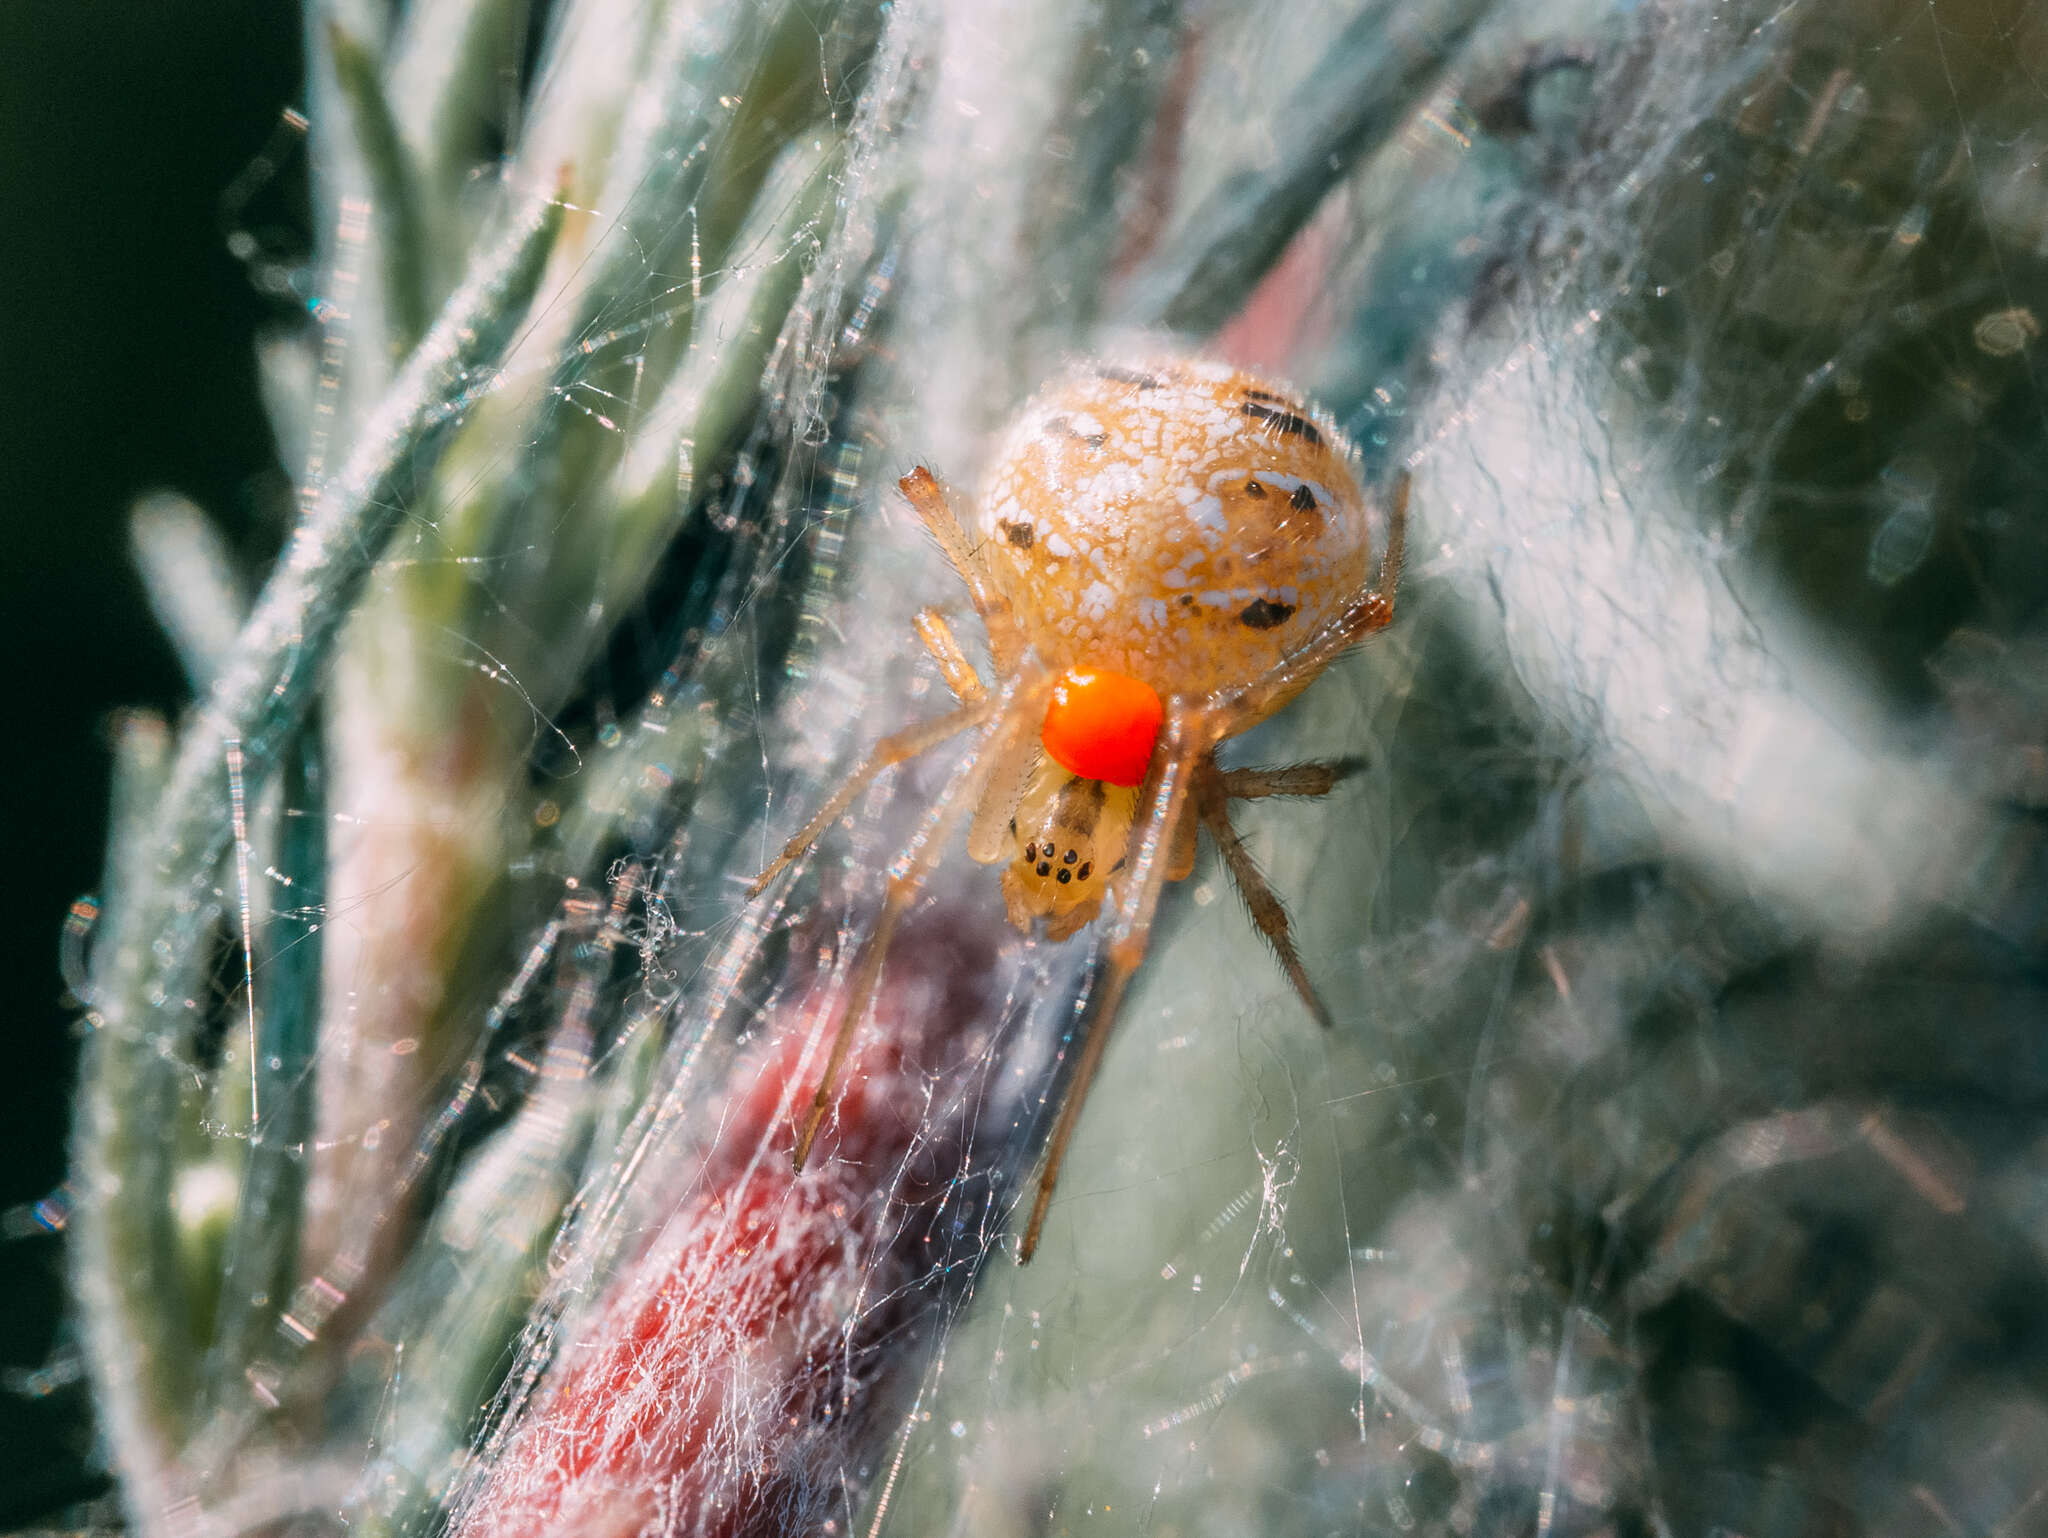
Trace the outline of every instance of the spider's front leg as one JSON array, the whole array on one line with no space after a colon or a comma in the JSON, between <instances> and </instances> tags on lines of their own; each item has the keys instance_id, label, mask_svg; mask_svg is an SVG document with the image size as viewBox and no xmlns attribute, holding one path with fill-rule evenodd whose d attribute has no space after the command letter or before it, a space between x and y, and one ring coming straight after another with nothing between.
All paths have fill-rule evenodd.
<instances>
[{"instance_id":1,"label":"spider's front leg","mask_svg":"<svg viewBox=\"0 0 2048 1538\"><path fill-rule=\"evenodd\" d=\"M925 466L920 465L899 481L899 488L960 575L986 629L992 662L998 675L1007 676L1018 664L1026 645L1007 598L993 583L979 561L943 487Z\"/></svg>"},{"instance_id":2,"label":"spider's front leg","mask_svg":"<svg viewBox=\"0 0 2048 1538\"><path fill-rule=\"evenodd\" d=\"M760 894L773 879L810 848L823 833L883 771L935 747L986 718L995 709L987 688L965 655L942 615L927 607L916 615L913 625L961 707L944 716L905 729L881 740L864 760L846 778L804 828L787 843L778 857L751 882L746 893L748 900Z\"/></svg>"},{"instance_id":3,"label":"spider's front leg","mask_svg":"<svg viewBox=\"0 0 2048 1538\"><path fill-rule=\"evenodd\" d=\"M1212 745L1209 722L1178 710L1169 715L1154 761L1154 769L1139 818L1133 827L1125 871L1114 891L1105 960L1090 1001L1081 1054L1062 1095L1055 1123L1047 1142L1033 1205L1019 1246L1018 1264L1027 1263L1033 1256L1068 1147L1130 981L1144 957L1161 892L1171 876L1176 832L1186 815L1193 778Z\"/></svg>"},{"instance_id":4,"label":"spider's front leg","mask_svg":"<svg viewBox=\"0 0 2048 1538\"><path fill-rule=\"evenodd\" d=\"M891 864L882 910L860 946L840 1005L841 1014L817 1089L798 1136L794 1154L795 1169L801 1172L832 1103L831 1097L855 1033L873 995L896 930L939 863L954 831L971 810L982 821L991 792L1014 778L1013 762L1029 757L1032 728L1050 685L1034 668L1009 681L1001 697L986 697L979 705L962 707L988 722L985 732L924 816L910 842Z\"/></svg>"},{"instance_id":5,"label":"spider's front leg","mask_svg":"<svg viewBox=\"0 0 2048 1538\"><path fill-rule=\"evenodd\" d=\"M909 727L879 741L869 755L846 777L804 828L788 841L779 855L749 883L746 894L749 900L759 895L783 870L804 854L824 832L883 771L922 754L965 730L988 719L995 709L994 702L985 694L936 719Z\"/></svg>"}]
</instances>

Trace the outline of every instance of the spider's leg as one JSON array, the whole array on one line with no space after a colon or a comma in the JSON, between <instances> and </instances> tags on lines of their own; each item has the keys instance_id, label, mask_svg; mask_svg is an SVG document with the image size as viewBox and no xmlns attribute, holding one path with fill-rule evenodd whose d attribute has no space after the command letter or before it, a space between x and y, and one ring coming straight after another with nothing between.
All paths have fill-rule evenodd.
<instances>
[{"instance_id":1,"label":"spider's leg","mask_svg":"<svg viewBox=\"0 0 2048 1538\"><path fill-rule=\"evenodd\" d=\"M1008 599L992 584L973 554L973 547L953 511L945 491L927 467L919 466L900 480L899 487L967 585L971 598L987 629L991 657L998 675L1010 674L1024 650L1024 638L1016 623Z\"/></svg>"},{"instance_id":2,"label":"spider's leg","mask_svg":"<svg viewBox=\"0 0 2048 1538\"><path fill-rule=\"evenodd\" d=\"M1318 797L1328 794L1339 782L1366 767L1368 761L1361 756L1342 759L1310 762L1283 766L1244 768L1220 771L1223 792L1228 799L1258 799L1270 797Z\"/></svg>"},{"instance_id":3,"label":"spider's leg","mask_svg":"<svg viewBox=\"0 0 2048 1538\"><path fill-rule=\"evenodd\" d=\"M1033 1206L1019 1247L1018 1264L1027 1263L1033 1256L1067 1149L1129 983L1144 956L1157 905L1168 876L1169 847L1176 825L1185 813L1192 776L1200 759L1210 750L1206 724L1177 711L1170 716L1159 748L1149 794L1133 831L1125 873L1116 890L1106 958L1090 1008L1081 1054L1066 1088L1045 1151Z\"/></svg>"},{"instance_id":4,"label":"spider's leg","mask_svg":"<svg viewBox=\"0 0 2048 1538\"><path fill-rule=\"evenodd\" d=\"M891 864L884 904L856 959L842 1006L843 1010L821 1078L794 1150L795 1169L802 1171L831 1102L832 1093L857 1028L871 999L895 932L943 854L949 838L961 820L980 800L989 780L1003 761L1016 754L1033 726L1033 712L1043 705L1045 681L1037 676L1021 681L1013 680L1001 699L987 699L976 709L981 719L995 717L925 815L909 843Z\"/></svg>"},{"instance_id":5,"label":"spider's leg","mask_svg":"<svg viewBox=\"0 0 2048 1538\"><path fill-rule=\"evenodd\" d=\"M1166 859L1166 878L1170 883L1184 880L1192 873L1197 855L1199 818L1194 815L1190 806L1184 806L1171 834Z\"/></svg>"},{"instance_id":6,"label":"spider's leg","mask_svg":"<svg viewBox=\"0 0 2048 1538\"><path fill-rule=\"evenodd\" d=\"M927 607L919 610L913 622L917 634L936 662L948 687L959 701L966 703L978 702L986 697L986 687L955 638L945 618L935 608Z\"/></svg>"},{"instance_id":7,"label":"spider's leg","mask_svg":"<svg viewBox=\"0 0 2048 1538\"><path fill-rule=\"evenodd\" d=\"M987 719L996 707L985 693L981 699L965 704L943 716L910 727L879 741L866 759L851 772L805 827L787 842L780 854L749 884L746 895L749 900L758 895L778 875L805 852L881 772L935 747L967 728Z\"/></svg>"},{"instance_id":8,"label":"spider's leg","mask_svg":"<svg viewBox=\"0 0 2048 1538\"><path fill-rule=\"evenodd\" d=\"M1197 770L1194 792L1195 805L1257 927L1271 944L1283 970L1317 1023L1325 1029L1333 1028L1333 1019L1311 982L1292 939L1289 919L1284 904L1264 877L1229 819L1227 777L1215 768L1212 760L1206 760Z\"/></svg>"}]
</instances>

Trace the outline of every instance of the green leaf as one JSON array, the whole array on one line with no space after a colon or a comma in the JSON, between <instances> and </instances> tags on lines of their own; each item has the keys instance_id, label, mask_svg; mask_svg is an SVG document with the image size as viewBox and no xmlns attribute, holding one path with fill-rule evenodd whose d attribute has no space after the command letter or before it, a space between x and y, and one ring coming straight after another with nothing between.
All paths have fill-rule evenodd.
<instances>
[{"instance_id":1,"label":"green leaf","mask_svg":"<svg viewBox=\"0 0 2048 1538\"><path fill-rule=\"evenodd\" d=\"M370 184L378 256L391 328L390 348L394 358L408 355L428 323L430 281L427 256L428 242L418 168L385 95L376 62L367 49L338 22L330 19L325 27L328 49Z\"/></svg>"}]
</instances>

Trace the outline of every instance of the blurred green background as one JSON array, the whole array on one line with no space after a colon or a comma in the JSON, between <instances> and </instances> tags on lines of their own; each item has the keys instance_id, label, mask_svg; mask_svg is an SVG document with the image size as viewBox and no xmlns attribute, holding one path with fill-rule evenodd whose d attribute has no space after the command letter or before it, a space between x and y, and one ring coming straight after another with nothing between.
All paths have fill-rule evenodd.
<instances>
[{"instance_id":1,"label":"blurred green background","mask_svg":"<svg viewBox=\"0 0 2048 1538\"><path fill-rule=\"evenodd\" d=\"M300 102L299 18L295 6L263 0L188 0L168 6L20 0L0 8L0 509L14 740L0 761L15 877L0 894L13 1015L4 1029L10 1059L0 1078L0 1211L39 1201L61 1182L76 1045L58 966L58 934L69 901L97 884L108 786L103 723L111 708L136 702L174 710L183 700L182 675L150 616L128 552L126 514L138 492L173 487L211 511L253 570L277 545L289 496L256 395L251 339L278 305L257 295L222 239L221 195L269 141L282 109ZM12 1238L0 1252L0 1528L12 1527L103 1488L86 1464L91 1427L82 1383L38 1393L23 1375L70 1354L60 1334L62 1251L50 1238ZM261 197L264 221L290 234L303 164L296 157Z\"/></svg>"}]
</instances>

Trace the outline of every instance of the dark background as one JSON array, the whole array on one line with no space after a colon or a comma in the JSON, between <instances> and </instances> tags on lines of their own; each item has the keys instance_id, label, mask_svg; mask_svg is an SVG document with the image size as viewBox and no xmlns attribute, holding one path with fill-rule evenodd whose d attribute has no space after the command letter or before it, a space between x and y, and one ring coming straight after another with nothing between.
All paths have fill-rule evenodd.
<instances>
[{"instance_id":1,"label":"dark background","mask_svg":"<svg viewBox=\"0 0 2048 1538\"><path fill-rule=\"evenodd\" d=\"M126 517L136 494L162 486L184 492L213 514L253 572L277 543L288 493L257 398L252 346L258 328L290 320L276 302L259 298L222 238L221 193L269 142L283 107L302 105L297 7L271 0L181 0L175 5L118 5L90 0L10 0L0 11L0 545L13 741L0 761L12 876L0 892L9 1002L0 1090L0 1210L36 1201L60 1185L76 1052L75 1017L57 970L58 936L67 904L99 882L108 768L104 722L123 703L175 711L185 699L180 668L153 623L128 555ZM88 1398L78 1384L36 1397L18 1376L74 1350L63 1323L62 1252L56 1239L0 1240L0 1529L15 1526L104 1488L91 1472ZM271 190L272 211L292 200L289 175Z\"/></svg>"}]
</instances>

